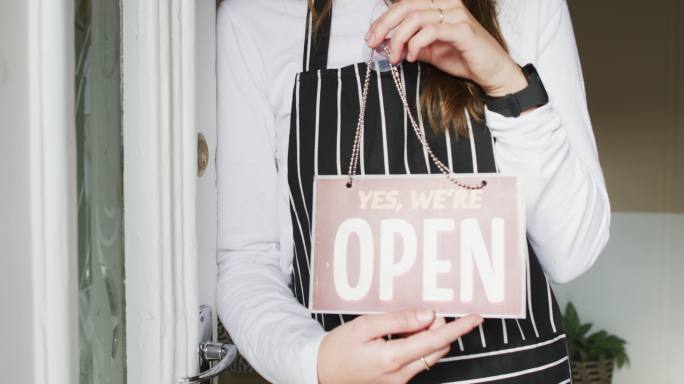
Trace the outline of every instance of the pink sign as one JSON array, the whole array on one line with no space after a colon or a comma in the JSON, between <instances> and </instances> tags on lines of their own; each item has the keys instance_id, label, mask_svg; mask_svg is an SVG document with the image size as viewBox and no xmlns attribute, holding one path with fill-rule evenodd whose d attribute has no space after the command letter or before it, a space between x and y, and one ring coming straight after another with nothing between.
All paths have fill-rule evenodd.
<instances>
[{"instance_id":1,"label":"pink sign","mask_svg":"<svg viewBox=\"0 0 684 384\"><path fill-rule=\"evenodd\" d=\"M432 309L440 315L459 317L473 312L486 317L509 318L525 318L526 286L525 274L527 258L526 233L518 178L496 174L458 175L458 181L476 185L486 179L487 185L481 190L466 190L455 185L441 175L424 175L356 176L352 188L346 188L347 176L317 176L314 184L310 311L318 313L367 314L407 309Z\"/></svg>"}]
</instances>

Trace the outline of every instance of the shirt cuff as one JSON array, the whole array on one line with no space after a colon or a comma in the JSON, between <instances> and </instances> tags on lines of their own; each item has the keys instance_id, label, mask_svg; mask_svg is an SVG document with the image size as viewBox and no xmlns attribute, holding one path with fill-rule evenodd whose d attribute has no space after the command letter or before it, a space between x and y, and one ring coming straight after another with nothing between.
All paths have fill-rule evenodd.
<instances>
[{"instance_id":1,"label":"shirt cuff","mask_svg":"<svg viewBox=\"0 0 684 384\"><path fill-rule=\"evenodd\" d=\"M550 103L548 103L533 110L524 113L517 117L507 117L490 110L485 106L484 113L486 124L495 138L505 140L511 138L526 136L530 134L536 135L551 132L558 124L549 124L560 117Z\"/></svg>"},{"instance_id":2,"label":"shirt cuff","mask_svg":"<svg viewBox=\"0 0 684 384\"><path fill-rule=\"evenodd\" d=\"M321 335L312 339L305 344L302 350L302 373L303 371L306 382L303 384L318 384L318 374L317 370L318 354L321 342L327 333L322 333Z\"/></svg>"}]
</instances>

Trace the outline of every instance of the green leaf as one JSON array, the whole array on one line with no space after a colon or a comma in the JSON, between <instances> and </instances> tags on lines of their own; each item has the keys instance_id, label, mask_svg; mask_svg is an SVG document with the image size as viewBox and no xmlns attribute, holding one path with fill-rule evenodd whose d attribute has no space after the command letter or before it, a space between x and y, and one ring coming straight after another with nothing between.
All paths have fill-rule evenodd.
<instances>
[{"instance_id":1,"label":"green leaf","mask_svg":"<svg viewBox=\"0 0 684 384\"><path fill-rule=\"evenodd\" d=\"M570 359L576 361L590 361L611 359L615 359L616 365L620 368L626 364L629 364L629 358L626 352L626 341L618 336L610 334L604 330L600 330L589 335L593 323L582 323L578 313L572 302L568 302L562 318L565 328Z\"/></svg>"},{"instance_id":2,"label":"green leaf","mask_svg":"<svg viewBox=\"0 0 684 384\"><path fill-rule=\"evenodd\" d=\"M592 323L588 323L586 324L582 324L579 328L579 335L581 336L585 336L589 331L592 327L593 325Z\"/></svg>"},{"instance_id":3,"label":"green leaf","mask_svg":"<svg viewBox=\"0 0 684 384\"><path fill-rule=\"evenodd\" d=\"M572 302L568 302L566 306L564 320L566 324L567 325L572 328L575 329L579 326L580 322L580 320L577 312Z\"/></svg>"}]
</instances>

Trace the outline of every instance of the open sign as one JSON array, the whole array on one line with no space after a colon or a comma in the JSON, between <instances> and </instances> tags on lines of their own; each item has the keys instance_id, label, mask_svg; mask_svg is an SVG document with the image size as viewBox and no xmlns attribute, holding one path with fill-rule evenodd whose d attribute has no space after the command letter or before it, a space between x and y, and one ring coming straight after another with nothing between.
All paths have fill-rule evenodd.
<instances>
[{"instance_id":1,"label":"open sign","mask_svg":"<svg viewBox=\"0 0 684 384\"><path fill-rule=\"evenodd\" d=\"M487 187L477 190L466 190L450 182L442 175L356 176L352 189L346 187L346 178L339 176L316 176L314 188L310 296L309 305L312 312L323 313L367 314L406 309L431 309L444 316L461 316L474 312L486 317L525 318L526 292L525 270L527 255L523 209L517 177L494 174L478 174L459 177L462 182L476 184L485 179Z\"/></svg>"}]
</instances>

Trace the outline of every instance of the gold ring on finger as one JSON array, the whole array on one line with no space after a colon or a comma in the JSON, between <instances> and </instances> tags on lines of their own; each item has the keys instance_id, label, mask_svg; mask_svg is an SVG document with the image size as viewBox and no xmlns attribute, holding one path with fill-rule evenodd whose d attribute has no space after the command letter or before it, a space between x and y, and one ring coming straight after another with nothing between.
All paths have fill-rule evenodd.
<instances>
[{"instance_id":1,"label":"gold ring on finger","mask_svg":"<svg viewBox=\"0 0 684 384\"><path fill-rule=\"evenodd\" d=\"M440 13L440 22L438 23L442 24L444 21L444 13L442 9L441 8L437 8Z\"/></svg>"},{"instance_id":2,"label":"gold ring on finger","mask_svg":"<svg viewBox=\"0 0 684 384\"><path fill-rule=\"evenodd\" d=\"M421 356L420 359L424 365L425 366L425 370L428 371L430 370L430 368L429 364L428 364L423 356Z\"/></svg>"}]
</instances>

